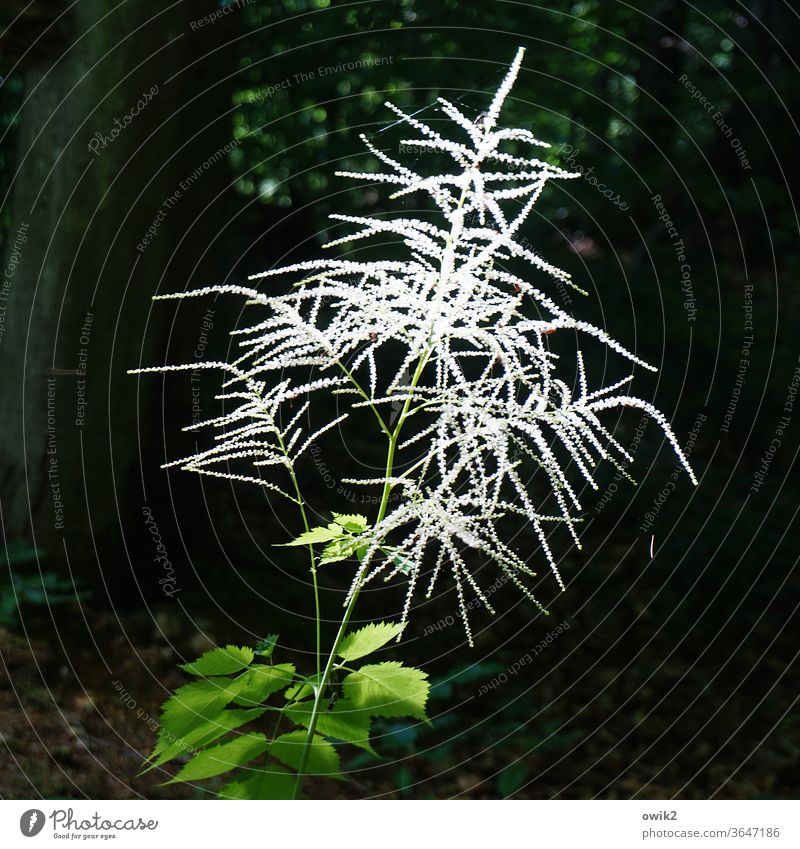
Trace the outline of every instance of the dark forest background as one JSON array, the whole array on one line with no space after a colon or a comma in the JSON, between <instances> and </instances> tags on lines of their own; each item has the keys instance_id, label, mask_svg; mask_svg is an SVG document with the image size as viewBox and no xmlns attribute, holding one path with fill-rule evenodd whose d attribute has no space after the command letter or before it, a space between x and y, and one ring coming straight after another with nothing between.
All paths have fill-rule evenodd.
<instances>
[{"instance_id":1,"label":"dark forest background","mask_svg":"<svg viewBox=\"0 0 800 849\"><path fill-rule=\"evenodd\" d=\"M560 547L566 595L549 579L538 588L552 615L542 618L508 586L497 593L498 617L474 614L477 648L469 650L459 624L424 634L455 611L454 592L417 607L404 651L435 679L432 728L394 722L382 729L380 762L349 757L358 779L343 787L319 782L318 796L617 798L795 797L800 787L797 651L797 454L800 443L798 312L798 12L789 2L531 2L242 0L202 27L198 22L222 8L216 1L4 0L0 14L0 234L2 238L0 488L4 564L0 576L4 689L0 695L0 795L6 798L121 798L175 794L136 776L166 691L181 681L174 665L212 644L253 641L276 630L284 653L301 659L313 646L305 557L272 547L300 530L290 506L254 489L159 469L206 437L180 432L195 413L214 414L217 375L132 378L126 371L141 365L223 358L244 305L237 298L153 303L152 295L225 281L320 252L332 211L378 213L390 207L381 188L355 189L333 171L365 168L361 131L395 153L404 135L391 125L386 98L436 123L435 98L444 95L472 114L483 110L519 44L527 48L524 67L502 119L552 143L553 157L587 177L549 187L527 235L548 259L571 271L590 297L573 296L570 309L607 329L660 371L637 374L633 388L663 410L690 453L701 486L681 476L649 524L646 518L671 480L676 460L652 421L636 454L635 488L600 468L597 493L585 493L584 551ZM332 438L304 474L316 512L371 509L330 487L329 480L380 462L382 444L365 426L343 448ZM571 626L503 686L477 698L481 685L511 667L565 619ZM370 594L356 615L365 621L398 613L403 589L387 585ZM342 565L325 571L324 613L333 629L351 573ZM587 364L598 385L623 375L623 363L595 358ZM611 420L620 443L630 445L641 417L634 410ZM150 509L172 566L157 562L143 508ZM539 562L533 533L518 542ZM136 706L121 703L118 682Z\"/></svg>"}]
</instances>

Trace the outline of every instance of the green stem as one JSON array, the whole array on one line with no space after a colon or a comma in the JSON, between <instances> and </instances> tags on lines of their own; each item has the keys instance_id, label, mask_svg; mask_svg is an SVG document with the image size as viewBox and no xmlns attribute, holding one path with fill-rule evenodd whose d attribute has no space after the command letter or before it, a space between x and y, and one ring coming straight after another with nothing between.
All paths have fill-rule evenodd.
<instances>
[{"instance_id":1,"label":"green stem","mask_svg":"<svg viewBox=\"0 0 800 849\"><path fill-rule=\"evenodd\" d=\"M362 587L357 587L348 603L321 678L315 688L315 696L305 742L300 760L292 798L297 799L301 792L309 755L319 716L320 708L340 644L344 636ZM392 475L398 439L413 399L414 392L430 357L431 351L429 348L420 358L411 383L411 391L406 399L394 430L389 437L385 475L387 479ZM383 492L375 524L376 527L384 518L387 510L391 486L388 479L384 484Z\"/></svg>"},{"instance_id":2,"label":"green stem","mask_svg":"<svg viewBox=\"0 0 800 849\"><path fill-rule=\"evenodd\" d=\"M351 617L362 586L357 586L348 603L321 678L317 682L313 706L306 737L298 768L292 798L297 799L301 792L309 755L319 717L320 708L340 644ZM410 385L410 389L395 427L391 433L374 405L370 405L383 430L389 438L383 492L374 527L378 526L385 516L388 506L392 485L389 479L392 475L399 436L410 409L414 396L414 391L430 359L433 349L431 343L419 359ZM446 242L446 252L452 260L458 239L454 226ZM367 395L344 365L338 360L338 365L365 399L369 400ZM467 187L464 186L456 208L461 210L467 194ZM445 264L444 259L440 271L440 292L443 287L445 272Z\"/></svg>"},{"instance_id":3,"label":"green stem","mask_svg":"<svg viewBox=\"0 0 800 849\"><path fill-rule=\"evenodd\" d=\"M432 351L430 348L420 357L410 385L410 390L400 414L394 431L390 439L386 466L384 487L381 501L375 525L377 526L385 516L392 485L388 479L392 475L397 444L400 432L408 414L413 398L415 389L430 358Z\"/></svg>"},{"instance_id":4,"label":"green stem","mask_svg":"<svg viewBox=\"0 0 800 849\"><path fill-rule=\"evenodd\" d=\"M336 360L336 364L351 382L356 390L368 404L376 418L381 429L390 439L391 433L385 423L380 413L371 400L369 396L348 368L340 360Z\"/></svg>"},{"instance_id":5,"label":"green stem","mask_svg":"<svg viewBox=\"0 0 800 849\"><path fill-rule=\"evenodd\" d=\"M315 646L316 672L319 677L321 665L321 613L318 583L316 569L316 563L313 544L308 544L309 555L315 605L315 623L316 641ZM290 475L295 491L305 532L310 531L310 526L305 508L305 503L301 493L298 480L291 461L286 450L282 436L278 432L278 440L287 462Z\"/></svg>"},{"instance_id":6,"label":"green stem","mask_svg":"<svg viewBox=\"0 0 800 849\"><path fill-rule=\"evenodd\" d=\"M316 563L313 544L309 544L308 548L310 561L310 568L312 579L315 607L315 642L316 672L319 676L321 665L321 614L319 590L316 567ZM299 486L295 475L293 471L291 476L298 496L300 512L306 533L310 530L310 527L305 509L304 503L300 494Z\"/></svg>"},{"instance_id":7,"label":"green stem","mask_svg":"<svg viewBox=\"0 0 800 849\"><path fill-rule=\"evenodd\" d=\"M319 717L320 707L341 640L348 625L360 591L358 588L353 594L346 608L330 654L320 680L315 687L315 697L306 737L298 768L298 772L294 786L292 798L297 799L301 792L309 755Z\"/></svg>"}]
</instances>

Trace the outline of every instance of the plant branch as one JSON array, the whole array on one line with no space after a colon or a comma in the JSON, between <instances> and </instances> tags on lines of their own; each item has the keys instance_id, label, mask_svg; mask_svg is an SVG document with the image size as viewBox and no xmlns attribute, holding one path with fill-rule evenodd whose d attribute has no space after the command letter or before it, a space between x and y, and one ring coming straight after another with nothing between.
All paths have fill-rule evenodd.
<instances>
[{"instance_id":1,"label":"plant branch","mask_svg":"<svg viewBox=\"0 0 800 849\"><path fill-rule=\"evenodd\" d=\"M315 606L315 644L316 674L320 675L321 659L321 613L318 582L316 568L316 561L313 544L309 544L308 547ZM278 441L287 461L287 465L295 491L303 525L306 532L310 531L310 526L305 508L305 503L301 493L294 466L290 459L280 432L278 432Z\"/></svg>"},{"instance_id":2,"label":"plant branch","mask_svg":"<svg viewBox=\"0 0 800 849\"><path fill-rule=\"evenodd\" d=\"M385 423L380 413L373 403L371 398L362 387L350 370L340 360L336 360L336 363L353 385L356 390L368 404L375 416L382 431L391 439L391 432Z\"/></svg>"}]
</instances>

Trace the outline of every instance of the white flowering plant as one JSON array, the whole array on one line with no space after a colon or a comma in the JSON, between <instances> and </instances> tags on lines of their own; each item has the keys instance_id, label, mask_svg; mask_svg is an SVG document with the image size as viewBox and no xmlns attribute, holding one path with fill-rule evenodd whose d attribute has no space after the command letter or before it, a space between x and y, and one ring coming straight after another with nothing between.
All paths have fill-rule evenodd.
<instances>
[{"instance_id":1,"label":"white flowering plant","mask_svg":"<svg viewBox=\"0 0 800 849\"><path fill-rule=\"evenodd\" d=\"M211 651L183 669L200 679L177 690L164 706L159 740L147 768L154 768L190 751L197 752L172 781L194 781L240 770L217 794L226 798L299 798L307 774L340 777L337 741L372 750L369 734L372 718L406 716L426 722L427 674L396 662L351 666L404 633L418 585L429 599L444 573L451 575L467 640L472 645L467 594L494 612L474 573L473 559L490 560L541 611L531 590L534 565L513 546L504 530L512 520L529 526L539 540L539 555L564 590L548 536L553 524L565 526L579 548L580 484L597 490L592 471L604 459L624 472L633 459L600 420L609 408L638 407L659 424L691 479L695 478L664 416L648 402L624 392L631 376L606 387L591 388L579 346L569 376L548 338L557 330L570 330L576 339L591 337L631 363L651 368L600 329L565 312L547 292L548 280L577 288L569 275L532 250L521 230L549 180L579 177L533 155L531 149L548 147L527 129L504 129L497 122L522 64L524 49L520 49L486 111L473 120L443 97L437 103L454 131L445 135L387 102L400 121L416 133L401 148L447 158L440 173L422 174L361 138L384 168L376 173L339 172L340 176L392 188L391 199L428 196L431 214L379 216L332 215L335 221L356 229L327 244L339 248L373 236L406 252L402 259L329 258L293 264L254 275L250 286L219 285L162 297L179 298L225 293L245 296L261 313L247 328L236 330L241 355L231 361L156 367L140 371L219 369L227 376L219 397L227 412L201 425L217 430L212 445L171 464L195 472L258 485L296 504L304 531L287 545L308 547L316 620L316 669L302 676L291 663L274 663L275 637L254 648L229 646ZM343 478L343 485L377 489L375 516L330 512L330 522L313 526L297 467L325 432L346 427L363 410L386 440L385 470L379 477ZM353 563L353 577L338 630L327 655L322 650L318 568L337 562ZM377 578L406 582L405 598L398 621L347 630L361 590ZM341 413L312 430L304 424L316 396L335 394ZM275 718L272 735L237 729L263 719ZM257 286L282 280L292 284L276 295Z\"/></svg>"}]
</instances>

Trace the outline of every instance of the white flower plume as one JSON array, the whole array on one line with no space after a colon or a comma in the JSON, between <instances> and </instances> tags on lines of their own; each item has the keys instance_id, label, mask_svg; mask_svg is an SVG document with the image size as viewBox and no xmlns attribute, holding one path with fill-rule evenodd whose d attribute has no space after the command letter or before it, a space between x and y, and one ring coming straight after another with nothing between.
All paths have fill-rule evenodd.
<instances>
[{"instance_id":1,"label":"white flower plume","mask_svg":"<svg viewBox=\"0 0 800 849\"><path fill-rule=\"evenodd\" d=\"M418 136L400 144L445 161L440 173L425 174L399 162L362 135L366 148L385 166L382 172L337 172L342 176L393 187L391 198L428 195L434 207L431 217L333 215L332 220L357 229L328 243L327 247L347 246L375 236L406 253L402 259L321 259L268 270L249 279L273 284L278 277L294 283L288 294L265 294L254 287L216 286L170 296L177 298L223 292L246 294L267 316L240 332L241 356L230 364L211 363L229 373L223 397L232 409L208 423L219 430L215 446L177 462L185 469L255 482L288 494L260 476L262 466L292 467L318 436L361 408L370 410L398 453L414 457L400 475L391 466L384 477L349 481L403 493L399 503L388 512L386 497L375 525L365 536L366 553L361 560L350 593L379 575L387 579L402 573L409 581L402 621L409 615L413 593L425 573L430 596L444 567L452 573L468 638L472 642L464 593L471 591L492 610L470 567L475 554L495 561L510 580L532 599L526 580L536 573L503 538L502 526L515 517L530 524L539 538L542 556L564 588L544 529L549 522L564 523L578 543L575 523L580 520L579 484L596 488L592 472L601 459L625 469L632 459L601 423L599 414L612 407L637 406L658 422L692 480L696 480L665 418L651 404L622 392L629 379L591 392L580 350L577 354L575 389L556 373L561 361L550 349L548 336L558 329L592 337L632 363L653 370L599 328L568 315L546 292L550 278L572 287L571 276L531 249L521 229L549 180L580 177L520 150L549 147L526 129L498 129L500 113L519 71L524 52L521 47L487 111L473 121L443 97L437 102L461 140L451 139L388 102L387 106ZM342 394L351 411L307 434L299 423L313 393ZM196 369L196 363L149 370ZM525 475L522 466L532 462L538 473ZM247 475L234 470L244 463ZM390 414L403 407L395 422Z\"/></svg>"}]
</instances>

